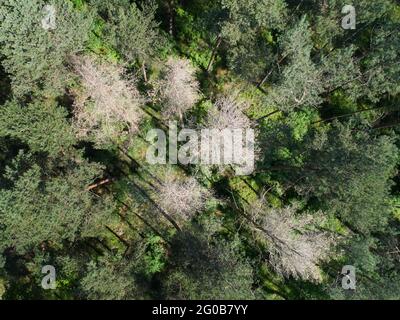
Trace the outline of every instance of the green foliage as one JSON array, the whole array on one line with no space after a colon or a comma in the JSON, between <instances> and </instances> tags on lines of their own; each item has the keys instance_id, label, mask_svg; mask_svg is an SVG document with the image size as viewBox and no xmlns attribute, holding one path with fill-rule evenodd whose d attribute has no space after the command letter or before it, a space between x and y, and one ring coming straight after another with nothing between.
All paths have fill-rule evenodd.
<instances>
[{"instance_id":1,"label":"green foliage","mask_svg":"<svg viewBox=\"0 0 400 320\"><path fill-rule=\"evenodd\" d=\"M101 56L105 56L109 61L116 62L120 60L120 56L118 52L114 49L112 47L109 43L104 40L104 28L105 24L103 20L97 19L94 24L93 31L90 35L87 46L89 50Z\"/></svg>"},{"instance_id":2,"label":"green foliage","mask_svg":"<svg viewBox=\"0 0 400 320\"><path fill-rule=\"evenodd\" d=\"M4 248L12 246L19 252L25 252L43 242L48 241L58 245L64 240L73 241L94 231L99 229L101 225L101 220L105 221L111 210L96 199L85 189L100 173L100 167L94 164L90 164L81 159L79 163L70 161L63 171L58 172L56 167L45 170L37 164L27 164L33 161L32 155L21 152L17 156L5 170L4 178L12 187L0 190L0 209L1 225L4 231L1 236L1 243ZM68 201L65 200L68 194Z\"/></svg>"},{"instance_id":3,"label":"green foliage","mask_svg":"<svg viewBox=\"0 0 400 320\"><path fill-rule=\"evenodd\" d=\"M352 261L351 262L357 269L359 272L364 273L371 274L375 272L379 263L379 256L373 254L371 251L372 250L377 248L376 239L370 238L356 237L355 239L351 239L349 245L347 254Z\"/></svg>"},{"instance_id":4,"label":"green foliage","mask_svg":"<svg viewBox=\"0 0 400 320\"><path fill-rule=\"evenodd\" d=\"M322 101L320 95L323 91L322 84L323 86L321 73L311 59L311 52L312 48L311 33L310 27L308 21L303 17L298 23L288 30L281 39L281 43L283 54L289 61L283 70L279 81L276 85L272 87L266 99L266 104L284 111L290 111L296 108L308 106L318 106Z\"/></svg>"},{"instance_id":5,"label":"green foliage","mask_svg":"<svg viewBox=\"0 0 400 320\"><path fill-rule=\"evenodd\" d=\"M176 23L179 28L179 32L178 36L180 43L180 47L184 50L185 54L189 56L191 60L201 67L206 69L211 55L211 50L209 45L205 42L203 33L197 20L191 14L179 6L176 11Z\"/></svg>"},{"instance_id":6,"label":"green foliage","mask_svg":"<svg viewBox=\"0 0 400 320\"><path fill-rule=\"evenodd\" d=\"M33 152L46 152L51 156L55 156L68 149L75 143L75 138L71 128L66 119L67 113L64 108L53 103L42 103L38 101L22 106L13 100L0 108L0 118L2 118L0 125L0 136L6 136L18 139L27 144Z\"/></svg>"},{"instance_id":7,"label":"green foliage","mask_svg":"<svg viewBox=\"0 0 400 320\"><path fill-rule=\"evenodd\" d=\"M400 5L394 0L354 0L357 24L355 30L341 28L342 6L349 4L346 0L303 1L273 0L138 0L0 0L0 299L399 299L400 262L399 243L400 204L398 168L400 79L399 48ZM209 111L217 106L221 95L232 95L247 106L238 117L256 130L256 169L248 176L235 176L228 166L224 171L209 165L150 165L145 158L149 143L145 138L148 131L156 128L168 131L168 124L160 113L171 105L179 109L184 99L191 106L178 126L185 128L202 128L211 118ZM356 291L342 289L340 273L344 265L356 266ZM43 290L41 267L49 264L55 266L57 290ZM80 59L88 56L101 62L103 72L84 74L77 64ZM172 72L174 81L167 99L159 99L164 86L157 87L158 79L168 77ZM188 84L184 66L197 66L191 77L196 99L181 90ZM43 25L46 4L55 7L55 26ZM207 195L207 200L194 197L199 186ZM113 65L121 66L114 82ZM181 197L182 211L175 205ZM182 63L171 64L170 56ZM113 139L101 141L102 134Z\"/></svg>"},{"instance_id":8,"label":"green foliage","mask_svg":"<svg viewBox=\"0 0 400 320\"><path fill-rule=\"evenodd\" d=\"M162 44L162 39L158 30L158 24L154 18L156 7L154 1L144 5L140 10L136 4L129 5L123 2L117 5L112 3L107 3L107 20L104 29L104 35L106 40L129 62L134 62L137 60L142 63L156 54L157 50Z\"/></svg>"},{"instance_id":9,"label":"green foliage","mask_svg":"<svg viewBox=\"0 0 400 320\"><path fill-rule=\"evenodd\" d=\"M146 266L145 273L149 276L159 272L164 268L166 255L166 251L163 242L162 244L162 239L158 236L152 236L147 239L146 246L147 250L143 258Z\"/></svg>"},{"instance_id":10,"label":"green foliage","mask_svg":"<svg viewBox=\"0 0 400 320\"><path fill-rule=\"evenodd\" d=\"M81 282L83 292L88 299L99 300L111 300L134 299L140 297L138 287L135 281L135 269L139 263L134 259L130 260L109 254L108 254L88 264L86 275ZM140 254L139 256L135 258L140 258Z\"/></svg>"},{"instance_id":11,"label":"green foliage","mask_svg":"<svg viewBox=\"0 0 400 320\"><path fill-rule=\"evenodd\" d=\"M284 1L272 1L268 0L260 1L253 0L245 3L241 1L230 1L221 0L221 10L226 11L225 19L220 22L221 27L220 34L229 46L228 55L228 62L232 69L246 79L250 79L255 80L261 76L267 66L267 60L272 59L266 40L263 36L263 31L273 29L282 30L286 23L286 5Z\"/></svg>"},{"instance_id":12,"label":"green foliage","mask_svg":"<svg viewBox=\"0 0 400 320\"><path fill-rule=\"evenodd\" d=\"M41 23L45 16L44 7L47 3L42 0L25 1L21 0L1 0L0 5L0 52L4 59L2 63L6 71L11 75L13 92L17 97L29 94L39 95L42 88L45 94L53 94L61 91L66 85L68 74L65 64L69 55L73 54L82 50L87 40L92 23L92 17L88 12L75 10L71 2L60 0L54 0L49 3L55 7L55 29L46 30Z\"/></svg>"},{"instance_id":13,"label":"green foliage","mask_svg":"<svg viewBox=\"0 0 400 320\"><path fill-rule=\"evenodd\" d=\"M301 141L304 137L311 129L311 123L317 119L318 114L315 109L309 108L305 108L300 111L296 113L289 114L287 120L288 125L292 128L292 135L293 139L297 141Z\"/></svg>"},{"instance_id":14,"label":"green foliage","mask_svg":"<svg viewBox=\"0 0 400 320\"><path fill-rule=\"evenodd\" d=\"M361 128L355 132L349 125L342 125L335 122L328 133L317 134L313 141L308 142L308 158L304 165L304 169L299 176L304 176L299 185L299 190L304 193L310 191L325 202L330 210L334 211L347 222L363 233L382 229L390 215L390 207L388 201L391 183L390 178L395 174L395 167L398 160L398 151L391 138L386 136L374 137L369 135Z\"/></svg>"},{"instance_id":15,"label":"green foliage","mask_svg":"<svg viewBox=\"0 0 400 320\"><path fill-rule=\"evenodd\" d=\"M178 234L174 240L171 256L171 267L168 271L167 278L165 281L165 292L166 298L183 299L254 299L256 296L252 289L253 278L252 271L248 263L242 260L234 243L227 243L221 242L214 245L207 240L207 232L201 233L194 231L187 230Z\"/></svg>"}]
</instances>

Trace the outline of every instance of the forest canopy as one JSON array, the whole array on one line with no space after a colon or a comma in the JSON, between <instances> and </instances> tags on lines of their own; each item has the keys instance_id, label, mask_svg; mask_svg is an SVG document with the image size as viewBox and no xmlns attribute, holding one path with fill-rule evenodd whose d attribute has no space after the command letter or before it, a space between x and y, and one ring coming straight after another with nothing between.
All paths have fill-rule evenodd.
<instances>
[{"instance_id":1,"label":"forest canopy","mask_svg":"<svg viewBox=\"0 0 400 320\"><path fill-rule=\"evenodd\" d=\"M313 299L400 299L400 125L400 4L394 0L245 0L0 0L0 299L249 299L272 300ZM189 135L204 130L250 131L254 140L240 161L254 161L253 171L240 174L240 163L184 162L174 149L190 150ZM150 147L149 132L161 132L164 137L167 163L150 163L146 156ZM43 266L52 267L57 272L50 289L43 284ZM237 148L210 142L209 149L222 148L224 156ZM355 270L355 278L342 273L348 267Z\"/></svg>"}]
</instances>

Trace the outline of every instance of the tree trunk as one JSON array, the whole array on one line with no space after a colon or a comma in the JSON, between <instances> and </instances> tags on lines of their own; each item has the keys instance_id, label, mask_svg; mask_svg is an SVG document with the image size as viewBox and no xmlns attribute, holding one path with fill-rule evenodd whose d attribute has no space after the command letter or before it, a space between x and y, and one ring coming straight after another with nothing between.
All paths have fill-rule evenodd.
<instances>
[{"instance_id":1,"label":"tree trunk","mask_svg":"<svg viewBox=\"0 0 400 320\"><path fill-rule=\"evenodd\" d=\"M120 242L121 242L127 247L129 247L130 246L128 242L120 236L108 226L105 226L107 230L109 230L114 236L118 238Z\"/></svg>"},{"instance_id":2,"label":"tree trunk","mask_svg":"<svg viewBox=\"0 0 400 320\"><path fill-rule=\"evenodd\" d=\"M163 209L139 186L133 181L131 181L136 190L146 198L148 199L150 203L152 203L165 218L174 226L177 231L181 231L181 229L175 220Z\"/></svg>"},{"instance_id":3,"label":"tree trunk","mask_svg":"<svg viewBox=\"0 0 400 320\"><path fill-rule=\"evenodd\" d=\"M107 251L111 252L112 251L110 247L103 241L96 237L96 239L95 237L96 242L100 243L102 247L104 247Z\"/></svg>"},{"instance_id":4,"label":"tree trunk","mask_svg":"<svg viewBox=\"0 0 400 320\"><path fill-rule=\"evenodd\" d=\"M98 248L89 242L84 243L86 244L86 246L90 248L99 255L103 255L103 252Z\"/></svg>"},{"instance_id":5,"label":"tree trunk","mask_svg":"<svg viewBox=\"0 0 400 320\"><path fill-rule=\"evenodd\" d=\"M376 129L389 128L394 127L400 125L400 122L395 123L376 126L371 129Z\"/></svg>"},{"instance_id":6,"label":"tree trunk","mask_svg":"<svg viewBox=\"0 0 400 320\"><path fill-rule=\"evenodd\" d=\"M256 119L257 122L261 120L270 117L268 116L272 116L272 115L277 113L281 111L281 110L278 109L268 114Z\"/></svg>"},{"instance_id":7,"label":"tree trunk","mask_svg":"<svg viewBox=\"0 0 400 320\"><path fill-rule=\"evenodd\" d=\"M111 179L107 178L99 182L91 185L87 187L87 191L89 191L95 188L96 188L101 185L106 184L112 181Z\"/></svg>"},{"instance_id":8,"label":"tree trunk","mask_svg":"<svg viewBox=\"0 0 400 320\"><path fill-rule=\"evenodd\" d=\"M272 73L273 69L272 67L270 70L265 76L257 85L258 88L260 88L265 82L269 77Z\"/></svg>"},{"instance_id":9,"label":"tree trunk","mask_svg":"<svg viewBox=\"0 0 400 320\"><path fill-rule=\"evenodd\" d=\"M312 124L321 123L319 122L324 122L337 119L340 118L350 116L359 113L370 111L378 109L382 109L386 107L387 106L381 106L379 107L371 108L360 110L359 110L349 113L341 115L328 118L319 120L311 123Z\"/></svg>"},{"instance_id":10,"label":"tree trunk","mask_svg":"<svg viewBox=\"0 0 400 320\"><path fill-rule=\"evenodd\" d=\"M145 62L144 60L142 64L142 68L144 79L144 80L147 84L148 79L147 81L147 76Z\"/></svg>"},{"instance_id":11,"label":"tree trunk","mask_svg":"<svg viewBox=\"0 0 400 320\"><path fill-rule=\"evenodd\" d=\"M273 67L272 65L269 71L266 75L257 86L257 88L261 88L261 87L269 77L272 73L274 69L275 64L274 66L273 64ZM279 59L276 63L276 67L277 66L279 67L282 62L286 59L287 55L285 55Z\"/></svg>"},{"instance_id":12,"label":"tree trunk","mask_svg":"<svg viewBox=\"0 0 400 320\"><path fill-rule=\"evenodd\" d=\"M215 57L217 51L220 45L221 45L222 39L221 35L218 35L216 42L212 51L212 52L208 65L206 69L206 70L208 73L210 69Z\"/></svg>"},{"instance_id":13,"label":"tree trunk","mask_svg":"<svg viewBox=\"0 0 400 320\"><path fill-rule=\"evenodd\" d=\"M259 198L259 193L257 191L257 189L256 191L252 185L251 187L251 185L245 178L241 177L240 176L240 180L241 180L245 183L248 188L250 188Z\"/></svg>"},{"instance_id":14,"label":"tree trunk","mask_svg":"<svg viewBox=\"0 0 400 320\"><path fill-rule=\"evenodd\" d=\"M171 244L168 239L159 232L156 228L151 225L151 223L141 216L136 212L128 205L124 202L114 197L114 198L126 208L129 210L137 217L147 226L157 235L163 239L166 243ZM130 222L129 224L125 217L123 217L119 214L121 218L123 218L125 222L126 222L131 226Z\"/></svg>"},{"instance_id":15,"label":"tree trunk","mask_svg":"<svg viewBox=\"0 0 400 320\"><path fill-rule=\"evenodd\" d=\"M169 33L173 38L174 34L174 3L173 5L174 0L169 0L168 3L167 7L168 13L168 27Z\"/></svg>"}]
</instances>

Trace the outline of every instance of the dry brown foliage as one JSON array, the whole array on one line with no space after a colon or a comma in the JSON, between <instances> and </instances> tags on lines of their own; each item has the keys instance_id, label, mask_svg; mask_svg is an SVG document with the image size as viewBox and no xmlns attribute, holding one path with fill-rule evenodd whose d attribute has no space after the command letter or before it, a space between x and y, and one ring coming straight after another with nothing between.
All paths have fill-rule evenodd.
<instances>
[{"instance_id":1,"label":"dry brown foliage","mask_svg":"<svg viewBox=\"0 0 400 320\"><path fill-rule=\"evenodd\" d=\"M208 112L206 121L206 125L208 128L219 129L221 130L227 128L233 129L246 128L250 128L251 124L250 119L242 112L248 107L246 103L237 99L235 99L230 96L220 96L216 101L213 107Z\"/></svg>"},{"instance_id":2,"label":"dry brown foliage","mask_svg":"<svg viewBox=\"0 0 400 320\"><path fill-rule=\"evenodd\" d=\"M75 72L81 79L83 90L76 95L74 110L74 127L78 136L82 138L90 138L99 144L112 141L119 136L127 133L131 134L137 131L143 113L140 107L144 101L137 89L134 80L125 78L125 71L123 67L119 65L111 63L101 63L88 56L82 56L78 57L73 57L71 61Z\"/></svg>"},{"instance_id":3,"label":"dry brown foliage","mask_svg":"<svg viewBox=\"0 0 400 320\"><path fill-rule=\"evenodd\" d=\"M321 273L319 267L320 263L328 258L335 238L326 232L320 231L312 227L322 221L323 217L320 213L296 215L297 206L292 206L278 209L274 208L270 208L266 209L265 206L259 203L254 203L250 210L252 219L256 222L255 230L266 238L268 242L270 255L269 262L276 272L286 277L292 276L297 279L299 278L315 282L321 282Z\"/></svg>"},{"instance_id":4,"label":"dry brown foliage","mask_svg":"<svg viewBox=\"0 0 400 320\"><path fill-rule=\"evenodd\" d=\"M160 185L157 196L157 200L163 208L171 214L181 217L186 220L194 216L195 213L203 209L207 200L211 195L210 191L200 185L194 177L188 177L183 179L179 179L173 176L173 174L168 174L162 184Z\"/></svg>"},{"instance_id":5,"label":"dry brown foliage","mask_svg":"<svg viewBox=\"0 0 400 320\"><path fill-rule=\"evenodd\" d=\"M181 120L183 118L183 114L191 108L192 108L199 98L199 84L195 76L195 70L188 59L178 58L171 58L167 62L164 70L160 79L154 83L154 90L153 95L158 98L162 105L162 113L163 117L170 119L178 116Z\"/></svg>"}]
</instances>

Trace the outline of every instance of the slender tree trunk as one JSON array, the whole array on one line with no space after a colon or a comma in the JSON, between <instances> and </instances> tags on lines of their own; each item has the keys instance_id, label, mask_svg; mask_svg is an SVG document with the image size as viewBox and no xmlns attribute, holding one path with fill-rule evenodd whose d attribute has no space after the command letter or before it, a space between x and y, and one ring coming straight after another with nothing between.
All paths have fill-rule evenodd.
<instances>
[{"instance_id":1,"label":"slender tree trunk","mask_svg":"<svg viewBox=\"0 0 400 320\"><path fill-rule=\"evenodd\" d=\"M97 183L91 185L87 187L87 191L89 191L96 188L101 185L106 184L112 181L112 179L107 178L105 179L104 179Z\"/></svg>"},{"instance_id":2,"label":"slender tree trunk","mask_svg":"<svg viewBox=\"0 0 400 320\"><path fill-rule=\"evenodd\" d=\"M139 168L144 171L152 178L156 181L156 182L161 183L161 181L147 169L144 167L137 161L129 155L127 151L120 147L118 147L118 148L122 154L129 158L131 161L131 163L126 162L127 165L129 166L133 163L135 169L139 169ZM137 174L141 177L138 172L134 172ZM148 143L149 142L144 139L144 141ZM123 172L125 176L127 175ZM121 172L123 171L121 170L120 170Z\"/></svg>"},{"instance_id":3,"label":"slender tree trunk","mask_svg":"<svg viewBox=\"0 0 400 320\"><path fill-rule=\"evenodd\" d=\"M141 165L132 157L128 154L127 150L123 149L122 147L118 146L118 151L119 149L121 153L131 160L132 163L134 164L135 168L139 168ZM129 163L126 161L127 162L123 161L127 164Z\"/></svg>"},{"instance_id":4,"label":"slender tree trunk","mask_svg":"<svg viewBox=\"0 0 400 320\"><path fill-rule=\"evenodd\" d=\"M109 230L114 236L118 238L121 243L122 243L127 247L129 247L130 246L128 242L120 236L108 226L105 226L107 230Z\"/></svg>"},{"instance_id":5,"label":"slender tree trunk","mask_svg":"<svg viewBox=\"0 0 400 320\"><path fill-rule=\"evenodd\" d=\"M163 209L139 186L133 181L132 182L133 186L137 189L136 190L149 200L159 211L175 228L177 231L181 231L181 229L175 220Z\"/></svg>"},{"instance_id":6,"label":"slender tree trunk","mask_svg":"<svg viewBox=\"0 0 400 320\"><path fill-rule=\"evenodd\" d=\"M359 76L354 78L350 80L346 81L338 86L325 92L325 95L328 95L334 92L339 89L340 89L346 85L351 83L357 80L363 79L362 78L363 75L361 75ZM372 69L368 70L369 71L375 68L370 68Z\"/></svg>"},{"instance_id":7,"label":"slender tree trunk","mask_svg":"<svg viewBox=\"0 0 400 320\"><path fill-rule=\"evenodd\" d=\"M167 7L168 13L168 27L169 33L173 38L174 34L174 0L169 0L168 3Z\"/></svg>"},{"instance_id":8,"label":"slender tree trunk","mask_svg":"<svg viewBox=\"0 0 400 320\"><path fill-rule=\"evenodd\" d=\"M146 238L145 237L143 233L141 232L131 224L129 220L122 214L119 211L118 214L123 222L124 222L128 225L130 229L137 232L142 239Z\"/></svg>"},{"instance_id":9,"label":"slender tree trunk","mask_svg":"<svg viewBox=\"0 0 400 320\"><path fill-rule=\"evenodd\" d=\"M116 198L115 198L118 202L122 204L123 206L129 210L137 217L147 226L157 235L161 237L166 243L170 244L169 240L160 233L156 228L151 225L151 223L141 216L136 212L128 205L124 202ZM125 219L127 218L124 218L126 222L129 222Z\"/></svg>"},{"instance_id":10,"label":"slender tree trunk","mask_svg":"<svg viewBox=\"0 0 400 320\"><path fill-rule=\"evenodd\" d=\"M297 12L301 6L303 4L304 0L301 0L299 4L297 6L295 10L295 12ZM327 2L324 0L324 4L325 3Z\"/></svg>"},{"instance_id":11,"label":"slender tree trunk","mask_svg":"<svg viewBox=\"0 0 400 320\"><path fill-rule=\"evenodd\" d=\"M97 253L99 255L103 255L103 252L98 248L89 242L87 242L86 245L87 246Z\"/></svg>"},{"instance_id":12,"label":"slender tree trunk","mask_svg":"<svg viewBox=\"0 0 400 320\"><path fill-rule=\"evenodd\" d=\"M371 129L374 129L389 128L394 127L400 125L400 122L396 122L398 123L395 123L383 125L376 126Z\"/></svg>"},{"instance_id":13,"label":"slender tree trunk","mask_svg":"<svg viewBox=\"0 0 400 320\"><path fill-rule=\"evenodd\" d=\"M214 60L216 53L220 45L221 45L222 39L221 35L218 35L216 42L212 51L210 59L207 66L206 70L208 73L210 69Z\"/></svg>"},{"instance_id":14,"label":"slender tree trunk","mask_svg":"<svg viewBox=\"0 0 400 320\"><path fill-rule=\"evenodd\" d=\"M320 168L313 168L308 166L304 167L298 167L287 165L280 165L278 166L274 166L264 170L258 170L254 172L254 174L263 173L267 173L273 171L281 171L279 170L285 171L289 171L300 170L309 171L313 172L321 170Z\"/></svg>"},{"instance_id":15,"label":"slender tree trunk","mask_svg":"<svg viewBox=\"0 0 400 320\"><path fill-rule=\"evenodd\" d=\"M278 285L276 285L277 288L281 290L282 291L280 291L273 289L268 288L268 291L270 291L280 296L285 299L289 299L290 298L286 296L284 290ZM251 248L251 247L254 248L255 251L259 251L259 248L254 245L254 244L249 242L247 239L243 238L241 240L245 242L247 246ZM234 236L238 235L237 234L237 231L232 230L231 228L224 224L222 224L222 228L223 227ZM268 259L268 257L264 254L262 254L259 256L263 259Z\"/></svg>"},{"instance_id":16,"label":"slender tree trunk","mask_svg":"<svg viewBox=\"0 0 400 320\"><path fill-rule=\"evenodd\" d=\"M102 247L104 247L107 251L111 252L112 251L110 247L103 241L96 237L95 240L99 243L100 243Z\"/></svg>"},{"instance_id":17,"label":"slender tree trunk","mask_svg":"<svg viewBox=\"0 0 400 320\"><path fill-rule=\"evenodd\" d=\"M275 64L270 68L270 70L268 72L260 82L258 83L257 88L261 88L262 86L270 76L274 70ZM285 55L279 59L275 65L279 67L282 62L286 59L287 55Z\"/></svg>"},{"instance_id":18,"label":"slender tree trunk","mask_svg":"<svg viewBox=\"0 0 400 320\"><path fill-rule=\"evenodd\" d=\"M374 110L379 109L385 108L385 106L379 106L381 107L370 108L362 110L358 110L353 112L341 115L328 118L316 121L311 123L312 124L321 123L319 122L324 122L337 119L340 118L350 116L359 113L370 111Z\"/></svg>"},{"instance_id":19,"label":"slender tree trunk","mask_svg":"<svg viewBox=\"0 0 400 320\"><path fill-rule=\"evenodd\" d=\"M272 115L277 113L281 111L281 110L278 109L268 114L256 119L256 121L260 121L261 120L270 117L268 116L272 116Z\"/></svg>"},{"instance_id":20,"label":"slender tree trunk","mask_svg":"<svg viewBox=\"0 0 400 320\"><path fill-rule=\"evenodd\" d=\"M259 195L257 191L255 190L253 186L251 186L251 185L245 178L241 177L239 178L245 183L248 188L250 188L259 198Z\"/></svg>"},{"instance_id":21,"label":"slender tree trunk","mask_svg":"<svg viewBox=\"0 0 400 320\"><path fill-rule=\"evenodd\" d=\"M270 69L270 70L265 76L257 85L258 89L259 88L262 86L272 73L273 72L273 68Z\"/></svg>"},{"instance_id":22,"label":"slender tree trunk","mask_svg":"<svg viewBox=\"0 0 400 320\"><path fill-rule=\"evenodd\" d=\"M142 64L142 68L144 79L144 81L147 83L148 80L147 79L146 67L145 62L144 60Z\"/></svg>"},{"instance_id":23,"label":"slender tree trunk","mask_svg":"<svg viewBox=\"0 0 400 320\"><path fill-rule=\"evenodd\" d=\"M233 208L235 207L231 205L230 207L247 220L249 221L254 228L262 232L268 237L285 246L291 251L301 256L304 256L300 252L296 250L296 249L286 245L285 241L272 234L267 230L264 228L259 224L253 220L251 216L250 216L246 213L238 208L239 209Z\"/></svg>"}]
</instances>

